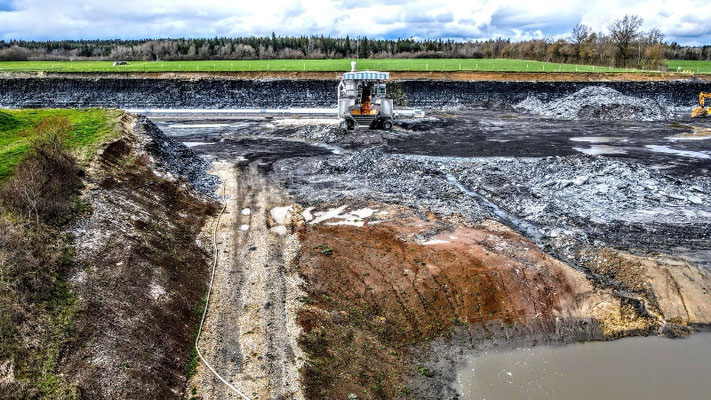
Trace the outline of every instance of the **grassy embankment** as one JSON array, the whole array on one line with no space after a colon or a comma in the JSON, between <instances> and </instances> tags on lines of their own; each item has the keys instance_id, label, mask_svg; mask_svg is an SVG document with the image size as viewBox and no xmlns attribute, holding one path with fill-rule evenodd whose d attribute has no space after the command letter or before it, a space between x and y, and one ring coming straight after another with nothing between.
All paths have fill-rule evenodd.
<instances>
[{"instance_id":1,"label":"grassy embankment","mask_svg":"<svg viewBox=\"0 0 711 400\"><path fill-rule=\"evenodd\" d=\"M73 250L70 236L66 231L67 224L87 208L77 197L81 184L79 167L91 157L101 142L112 137L117 130L116 118L118 111L96 110L22 110L0 111L0 398L35 399L60 399L77 398L81 395L74 385L64 380L58 369L64 347L71 340L74 319L81 306L67 284L67 276L72 264Z\"/></svg>"},{"instance_id":2,"label":"grassy embankment","mask_svg":"<svg viewBox=\"0 0 711 400\"><path fill-rule=\"evenodd\" d=\"M193 61L130 61L124 66L113 66L111 61L72 61L66 62L48 61L0 62L0 72L9 71L25 72L40 71L69 72L181 72L208 71L345 71L350 70L350 59L327 59L325 60L215 60ZM410 71L484 71L531 72L645 72L640 70L583 65L551 63L525 60L499 59L361 59L357 60L359 70ZM711 61L685 61L669 60L668 71L677 71L677 67L695 73L711 73Z\"/></svg>"},{"instance_id":3,"label":"grassy embankment","mask_svg":"<svg viewBox=\"0 0 711 400\"><path fill-rule=\"evenodd\" d=\"M15 167L24 157L37 135L36 128L44 119L58 117L67 119L70 125L70 129L66 134L66 144L69 150L76 152L77 158L81 161L87 160L94 152L97 146L115 132L116 127L114 121L120 112L98 109L76 110L42 109L30 109L26 110L10 110L0 111L0 182L7 178Z\"/></svg>"}]
</instances>

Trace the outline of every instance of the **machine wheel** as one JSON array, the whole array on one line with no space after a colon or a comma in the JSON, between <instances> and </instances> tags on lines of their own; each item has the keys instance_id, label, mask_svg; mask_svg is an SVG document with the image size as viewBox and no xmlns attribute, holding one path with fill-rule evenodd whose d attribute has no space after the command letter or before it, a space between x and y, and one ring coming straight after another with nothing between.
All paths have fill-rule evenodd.
<instances>
[{"instance_id":1,"label":"machine wheel","mask_svg":"<svg viewBox=\"0 0 711 400\"><path fill-rule=\"evenodd\" d=\"M392 120L388 120L390 119L382 121L382 129L386 130L390 130L392 127Z\"/></svg>"},{"instance_id":2,"label":"machine wheel","mask_svg":"<svg viewBox=\"0 0 711 400\"><path fill-rule=\"evenodd\" d=\"M351 120L346 120L346 129L349 130L354 130L355 128L355 121Z\"/></svg>"}]
</instances>

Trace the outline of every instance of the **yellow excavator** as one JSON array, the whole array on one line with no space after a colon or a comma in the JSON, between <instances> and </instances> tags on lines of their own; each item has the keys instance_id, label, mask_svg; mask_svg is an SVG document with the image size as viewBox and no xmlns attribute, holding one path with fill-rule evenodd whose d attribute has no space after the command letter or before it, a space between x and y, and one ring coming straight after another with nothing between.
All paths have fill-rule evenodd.
<instances>
[{"instance_id":1,"label":"yellow excavator","mask_svg":"<svg viewBox=\"0 0 711 400\"><path fill-rule=\"evenodd\" d=\"M699 106L692 111L691 118L695 118L702 117L711 116L711 106L705 107L705 99L711 99L711 92L707 93L702 91L699 95Z\"/></svg>"}]
</instances>

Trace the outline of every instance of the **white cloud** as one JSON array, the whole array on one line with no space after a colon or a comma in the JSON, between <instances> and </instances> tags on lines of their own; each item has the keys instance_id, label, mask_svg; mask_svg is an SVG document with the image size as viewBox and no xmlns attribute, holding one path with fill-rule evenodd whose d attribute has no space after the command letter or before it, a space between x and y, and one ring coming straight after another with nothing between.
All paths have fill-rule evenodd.
<instances>
[{"instance_id":1,"label":"white cloud","mask_svg":"<svg viewBox=\"0 0 711 400\"><path fill-rule=\"evenodd\" d=\"M711 42L711 27L705 17L711 14L711 2L707 0L671 0L585 1L581 0L555 1L508 0L490 1L475 0L413 1L336 0L326 1L300 1L272 0L268 1L224 0L78 0L70 1L34 0L0 0L0 39L49 39L183 37L269 35L274 32L280 35L304 35L359 36L395 38L399 37L480 39L503 37L517 40L545 36L562 37L567 35L574 24L580 22L590 25L597 31L605 31L610 22L627 14L637 14L645 19L645 29L660 28L667 38L681 43L700 44Z\"/></svg>"}]
</instances>

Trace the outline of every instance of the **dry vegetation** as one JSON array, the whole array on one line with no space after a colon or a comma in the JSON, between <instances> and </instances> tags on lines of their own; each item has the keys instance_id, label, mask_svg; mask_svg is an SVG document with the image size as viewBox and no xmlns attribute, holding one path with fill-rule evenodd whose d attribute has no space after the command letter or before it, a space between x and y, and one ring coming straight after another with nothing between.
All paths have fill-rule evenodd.
<instances>
[{"instance_id":1,"label":"dry vegetation","mask_svg":"<svg viewBox=\"0 0 711 400\"><path fill-rule=\"evenodd\" d=\"M76 300L67 286L66 279L73 250L68 236L62 232L62 227L82 209L76 195L80 184L79 169L73 156L67 151L63 140L69 127L68 121L60 118L42 122L37 129L38 135L25 158L16 166L14 174L0 191L0 398L72 398L78 396L77 388L63 380L56 372L61 348L69 339L76 307Z\"/></svg>"},{"instance_id":2,"label":"dry vegetation","mask_svg":"<svg viewBox=\"0 0 711 400\"><path fill-rule=\"evenodd\" d=\"M133 131L135 120L126 116L123 131L111 111L95 110L15 110L3 114L12 124L0 126L0 154L14 154L13 162L5 164L9 173L0 183L0 399L55 399L174 398L183 396L197 314L196 306L204 292L209 254L199 246L197 239L207 218L216 211L212 199L199 199L181 180L169 181L157 174L154 158L143 148L157 138Z\"/></svg>"}]
</instances>

